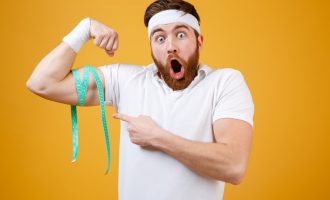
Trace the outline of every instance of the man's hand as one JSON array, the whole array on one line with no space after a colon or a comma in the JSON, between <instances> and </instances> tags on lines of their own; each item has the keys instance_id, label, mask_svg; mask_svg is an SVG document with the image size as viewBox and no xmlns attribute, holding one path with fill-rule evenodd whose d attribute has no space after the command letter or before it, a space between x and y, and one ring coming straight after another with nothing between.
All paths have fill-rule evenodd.
<instances>
[{"instance_id":1,"label":"man's hand","mask_svg":"<svg viewBox=\"0 0 330 200\"><path fill-rule=\"evenodd\" d=\"M90 31L90 35L93 40L94 38L93 42L95 45L103 49L105 49L106 53L110 56L114 56L114 52L118 49L119 42L118 41L118 35L116 31L109 27L95 20L91 19Z\"/></svg>"},{"instance_id":2,"label":"man's hand","mask_svg":"<svg viewBox=\"0 0 330 200\"><path fill-rule=\"evenodd\" d=\"M128 124L127 130L128 130L130 138L132 143L139 145L142 147L155 150L154 149L152 143L154 141L165 133L162 128L153 121L149 116L141 115L137 117L133 117L123 114L117 113L113 115L114 118L122 120L127 122Z\"/></svg>"}]
</instances>

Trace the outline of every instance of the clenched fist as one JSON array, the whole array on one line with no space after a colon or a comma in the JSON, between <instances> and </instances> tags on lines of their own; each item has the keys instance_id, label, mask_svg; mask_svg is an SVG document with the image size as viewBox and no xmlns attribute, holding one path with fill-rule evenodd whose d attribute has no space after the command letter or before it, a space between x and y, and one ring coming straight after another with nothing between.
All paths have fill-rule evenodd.
<instances>
[{"instance_id":1,"label":"clenched fist","mask_svg":"<svg viewBox=\"0 0 330 200\"><path fill-rule=\"evenodd\" d=\"M91 19L90 30L90 35L93 40L93 43L97 46L105 50L108 55L110 56L114 56L114 52L118 49L119 42L118 41L118 36L117 32L113 29L105 25L98 21Z\"/></svg>"}]
</instances>

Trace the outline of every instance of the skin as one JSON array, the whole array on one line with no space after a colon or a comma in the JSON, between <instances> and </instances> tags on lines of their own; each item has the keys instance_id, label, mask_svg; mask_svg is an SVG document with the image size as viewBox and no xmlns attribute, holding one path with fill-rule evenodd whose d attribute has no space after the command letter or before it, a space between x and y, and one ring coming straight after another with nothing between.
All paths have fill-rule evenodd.
<instances>
[{"instance_id":1,"label":"skin","mask_svg":"<svg viewBox=\"0 0 330 200\"><path fill-rule=\"evenodd\" d=\"M168 131L156 124L154 120L148 116L143 116L133 117L118 113L115 113L113 117L127 122L129 135L132 143L140 146L145 149L164 152L173 157L200 175L209 178L223 181L233 184L239 184L242 180L246 170L252 138L252 127L247 123L243 121L235 119L219 119L212 124L215 141L212 143L205 143L188 140ZM46 99L71 105L76 105L78 100L73 77L70 73L76 54L66 43L62 42L42 59L33 72L26 84L28 89L34 93ZM161 45L151 38L151 43L152 53L155 60L160 63L157 67L162 67L168 71L166 60L169 54L174 54L185 63L185 69L197 66L188 64L190 58L196 55L196 50L201 51L203 42L203 36L194 37L194 32L189 26L185 36L182 40L182 34L178 35L177 23L159 26L161 33L167 37ZM95 20L91 20L90 34L95 45L105 51L109 56L113 56L118 47L118 34L111 28ZM94 81L89 81L86 99L86 106L99 105L98 99L97 88ZM104 85L104 79L103 75L97 67L103 87ZM191 76L194 78L195 74L189 74L187 69L184 77ZM82 78L82 69L78 70ZM162 73L158 75L162 78ZM192 81L188 79L188 84ZM93 79L91 75L90 80Z\"/></svg>"}]
</instances>

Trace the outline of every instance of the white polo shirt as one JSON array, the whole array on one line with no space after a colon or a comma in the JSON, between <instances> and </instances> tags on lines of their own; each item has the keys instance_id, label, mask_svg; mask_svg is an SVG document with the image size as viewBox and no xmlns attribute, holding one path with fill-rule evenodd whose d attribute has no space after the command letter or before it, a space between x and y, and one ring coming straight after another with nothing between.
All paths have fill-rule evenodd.
<instances>
[{"instance_id":1,"label":"white polo shirt","mask_svg":"<svg viewBox=\"0 0 330 200\"><path fill-rule=\"evenodd\" d=\"M239 71L230 68L214 69L202 64L199 67L198 74L190 85L185 90L174 91L166 85L166 83L157 76L157 68L153 63L145 67L123 64L114 64L101 67L105 80L105 102L115 108L117 112L136 117L140 115L148 115L161 127L175 134L190 140L210 143L214 142L212 128L212 123L216 120L222 118L234 118L243 120L253 125L254 106L251 95L242 75ZM224 189L224 182L202 177L172 157L160 151L146 150L130 141L126 122L121 121L120 130L119 191L119 200L222 200Z\"/></svg>"}]
</instances>

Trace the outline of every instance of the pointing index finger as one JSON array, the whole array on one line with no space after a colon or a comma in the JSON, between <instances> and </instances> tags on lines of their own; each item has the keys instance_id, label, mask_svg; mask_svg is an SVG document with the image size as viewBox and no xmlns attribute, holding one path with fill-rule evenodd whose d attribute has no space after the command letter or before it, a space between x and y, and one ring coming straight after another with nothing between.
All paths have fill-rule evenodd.
<instances>
[{"instance_id":1,"label":"pointing index finger","mask_svg":"<svg viewBox=\"0 0 330 200\"><path fill-rule=\"evenodd\" d=\"M127 122L131 122L133 118L133 117L120 113L117 113L113 114L113 116L114 118L122 120Z\"/></svg>"}]
</instances>

